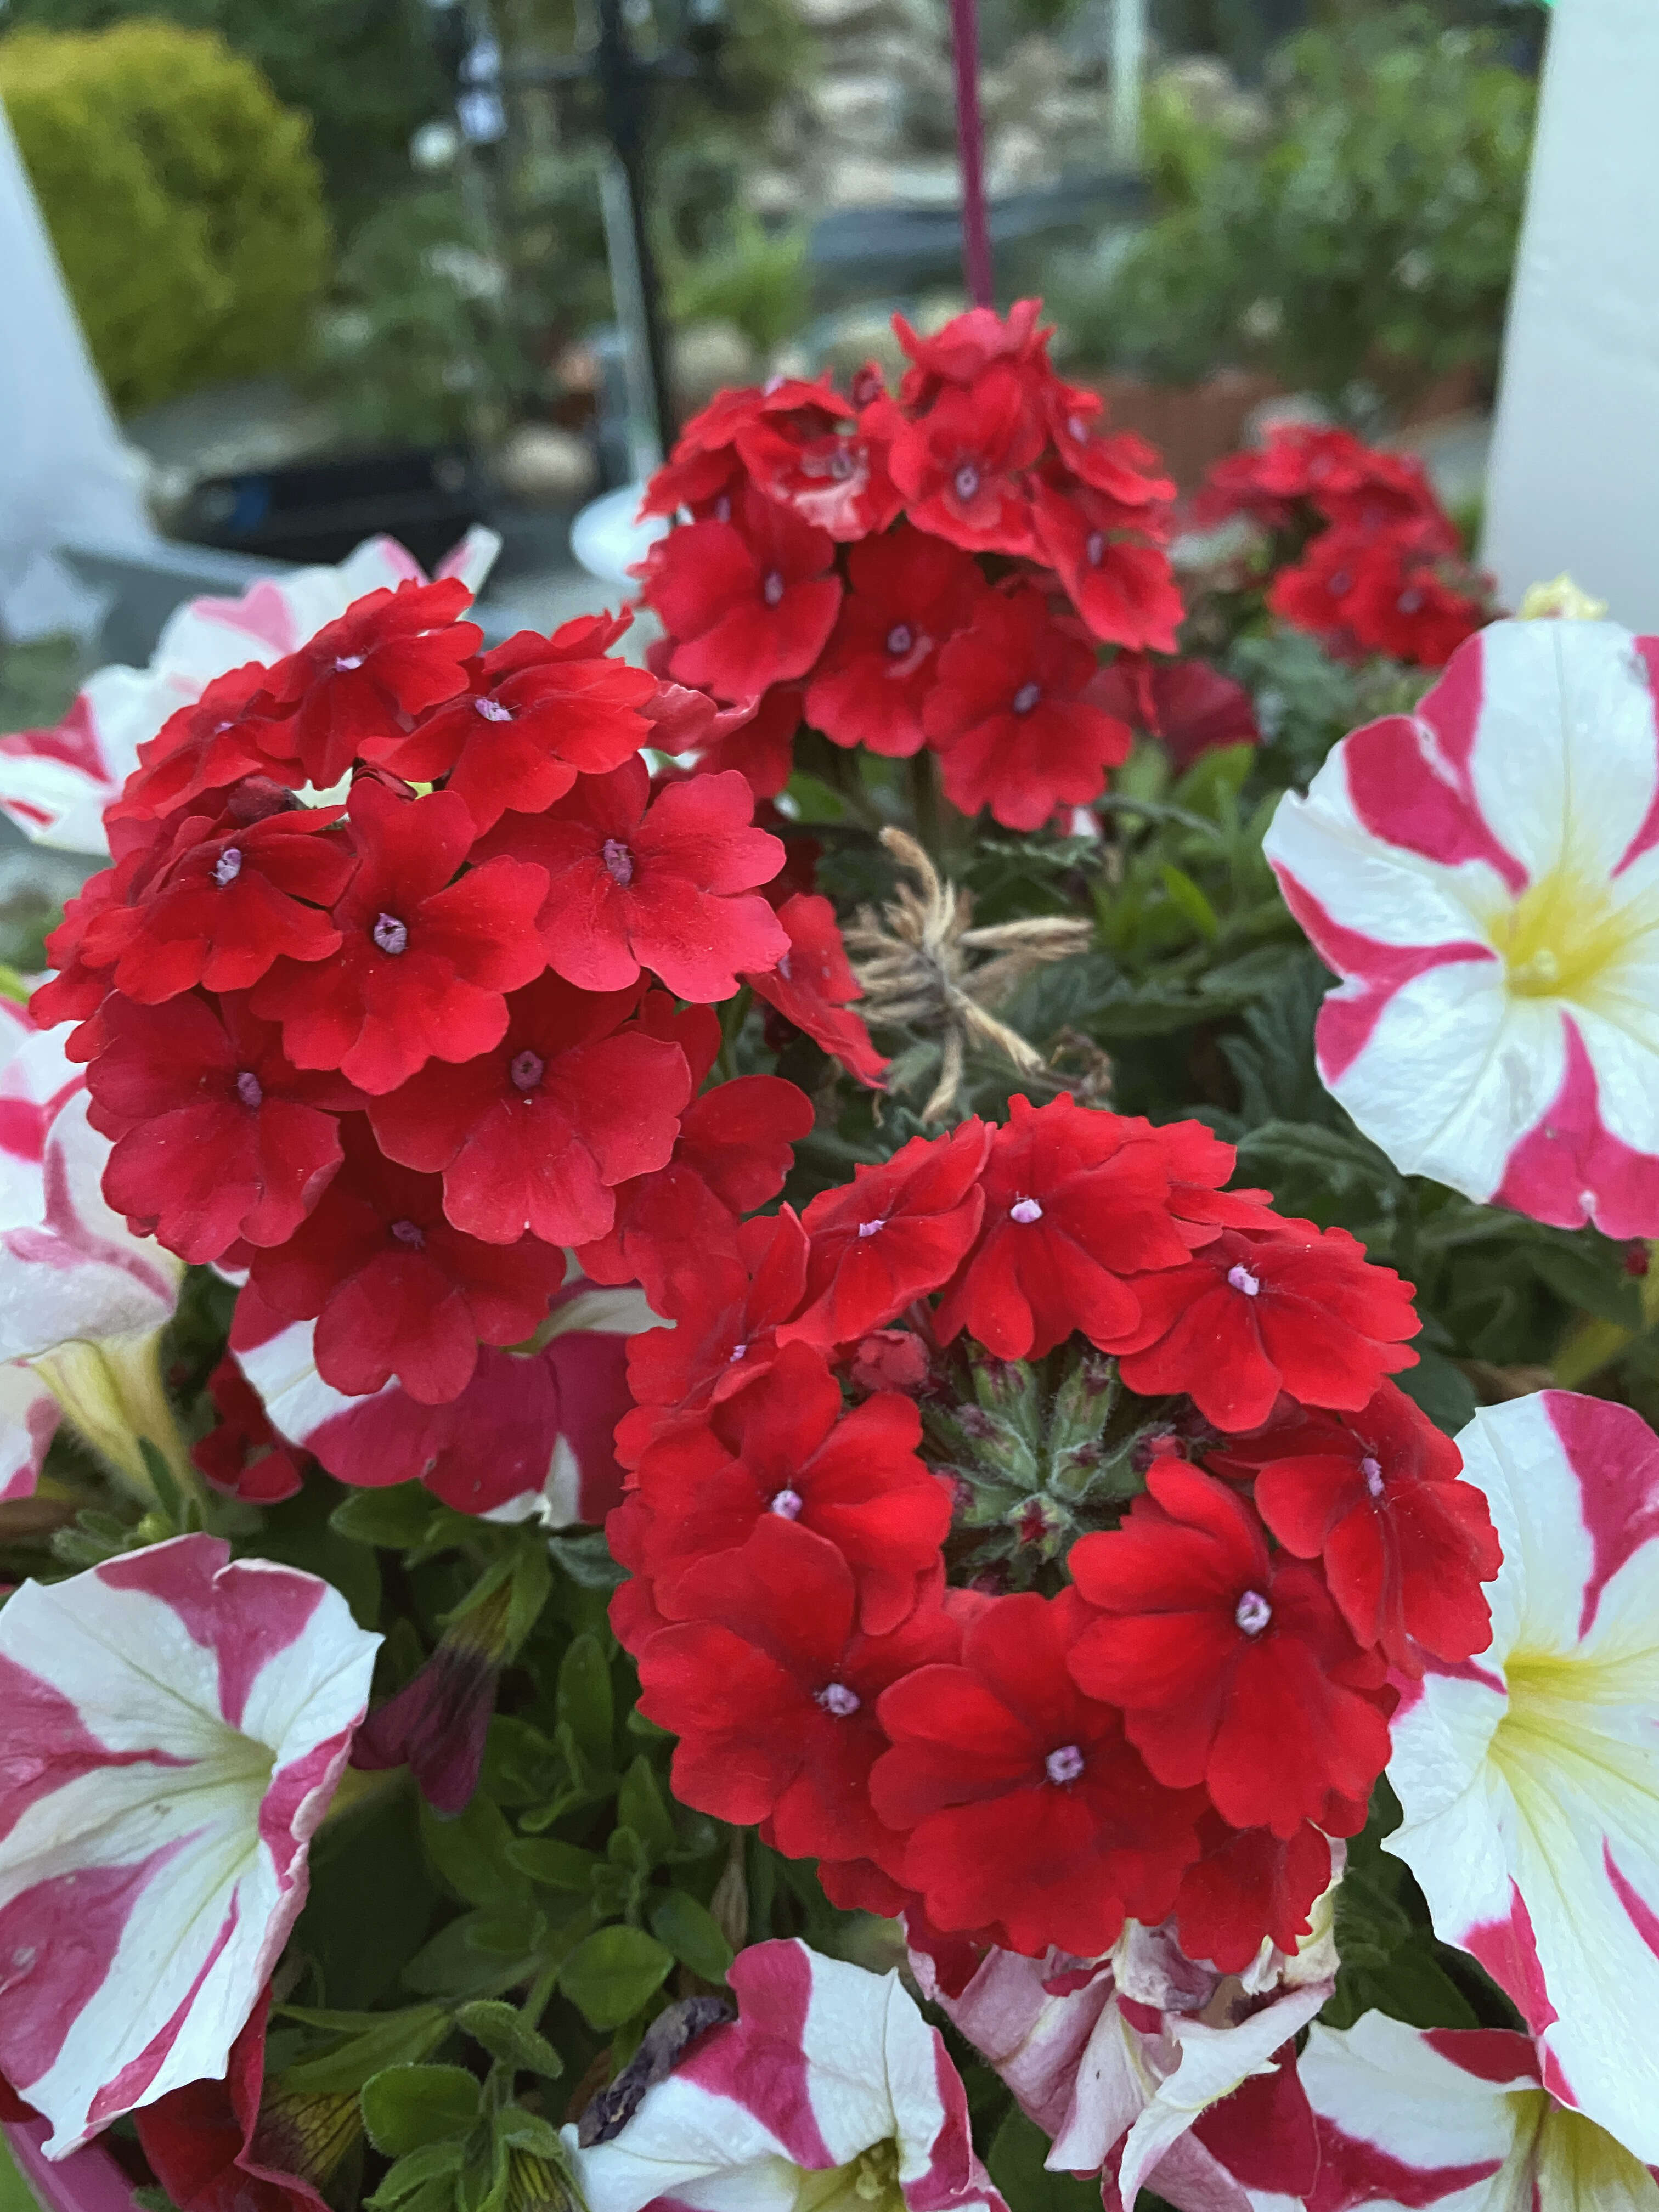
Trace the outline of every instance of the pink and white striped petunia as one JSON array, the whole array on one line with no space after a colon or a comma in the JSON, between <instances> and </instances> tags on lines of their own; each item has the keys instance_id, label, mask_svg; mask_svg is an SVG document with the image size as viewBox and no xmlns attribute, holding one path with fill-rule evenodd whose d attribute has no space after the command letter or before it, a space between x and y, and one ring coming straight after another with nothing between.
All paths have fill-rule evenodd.
<instances>
[{"instance_id":1,"label":"pink and white striped petunia","mask_svg":"<svg viewBox=\"0 0 1659 2212\"><path fill-rule=\"evenodd\" d=\"M1305 795L1282 801L1265 843L1289 906L1342 985L1326 999L1316 1032L1321 1079L1397 1166L1561 1227L1593 1221L1611 1237L1659 1235L1659 638L1637 638L1613 623L1516 620L1495 623L1462 644L1414 714L1389 716L1350 735L1335 748Z\"/></svg>"},{"instance_id":2,"label":"pink and white striped petunia","mask_svg":"<svg viewBox=\"0 0 1659 2212\"><path fill-rule=\"evenodd\" d=\"M1426 1897L1438 1936L1470 1951L1515 1999L1539 2045L1542 2083L1564 2105L1582 2111L1644 2160L1659 2160L1659 2044L1644 2026L1659 2016L1659 1440L1632 1410L1607 1401L1553 1390L1482 1410L1459 1437L1466 1477L1486 1493L1505 1556L1492 1594L1494 1638L1486 1653L1455 1667L1431 1662L1420 1684L1403 1684L1389 1772L1405 1815L1387 1846L1410 1865Z\"/></svg>"},{"instance_id":3,"label":"pink and white striped petunia","mask_svg":"<svg viewBox=\"0 0 1659 2212\"><path fill-rule=\"evenodd\" d=\"M184 1268L151 1239L136 1237L103 1201L100 1183L111 1145L85 1121L85 1072L65 1057L62 1034L40 1033L23 1006L0 996L0 1500L31 1494L59 1419L60 1401L28 1360L57 1352L68 1340L137 1337L159 1328L172 1315Z\"/></svg>"},{"instance_id":4,"label":"pink and white striped petunia","mask_svg":"<svg viewBox=\"0 0 1659 2212\"><path fill-rule=\"evenodd\" d=\"M575 2127L563 2130L588 2212L780 2212L805 2204L822 2212L1007 2212L973 2149L964 2090L937 2031L930 2027L896 1978L817 1954L796 1940L757 1944L740 1954L730 1971L739 2018L701 2035L667 2077L650 2087L613 2139L580 2148Z\"/></svg>"},{"instance_id":5,"label":"pink and white striped petunia","mask_svg":"<svg viewBox=\"0 0 1659 2212\"><path fill-rule=\"evenodd\" d=\"M281 1436L313 1453L326 1470L348 1484L379 1486L422 1479L447 1505L497 1521L538 1520L551 1528L600 1523L621 1498L622 1476L611 1444L616 1425L632 1403L626 1381L626 1345L630 1335L661 1324L636 1286L606 1288L577 1278L556 1296L540 1352L527 1356L484 1346L474 1380L459 1399L436 1408L417 1404L395 1382L365 1398L335 1392L317 1373L313 1355L313 1323L283 1323L245 1290L239 1303L231 1348Z\"/></svg>"},{"instance_id":6,"label":"pink and white striped petunia","mask_svg":"<svg viewBox=\"0 0 1659 2212\"><path fill-rule=\"evenodd\" d=\"M305 1900L308 1842L327 1808L365 1710L378 1637L357 1628L341 1595L315 1577L258 1559L232 1562L224 1541L196 1534L129 1554L52 1585L26 1583L0 1609L0 2074L52 2124L46 2154L64 2158L111 2120L191 2081L220 2075Z\"/></svg>"},{"instance_id":7,"label":"pink and white striped petunia","mask_svg":"<svg viewBox=\"0 0 1659 2212\"><path fill-rule=\"evenodd\" d=\"M177 708L193 702L213 678L253 660L268 665L293 651L370 591L426 579L418 563L394 540L382 535L365 541L340 566L301 568L256 582L237 599L203 598L189 602L170 617L147 669L107 666L90 677L59 725L0 737L0 809L34 842L70 851L96 854L109 850L101 816L136 765L138 746L155 735ZM476 592L488 573L501 542L494 532L475 527L440 564L438 575L458 575Z\"/></svg>"},{"instance_id":8,"label":"pink and white striped petunia","mask_svg":"<svg viewBox=\"0 0 1659 2212\"><path fill-rule=\"evenodd\" d=\"M1587 2117L1560 2105L1542 2087L1536 2055L1526 2037L1501 2030L1419 2030L1372 2010L1345 2033L1314 2027L1300 2064L1302 2081L1315 2118L1320 2166L1308 2212L1401 2212L1445 2206L1461 2212L1655 2212L1659 2206L1659 2176Z\"/></svg>"}]
</instances>

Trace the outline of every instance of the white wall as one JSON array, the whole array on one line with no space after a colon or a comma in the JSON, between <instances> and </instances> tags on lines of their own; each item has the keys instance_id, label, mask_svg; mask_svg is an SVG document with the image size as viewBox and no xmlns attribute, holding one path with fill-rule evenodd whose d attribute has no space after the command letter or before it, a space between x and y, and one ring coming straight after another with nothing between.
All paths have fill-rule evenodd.
<instances>
[{"instance_id":1,"label":"white wall","mask_svg":"<svg viewBox=\"0 0 1659 2212\"><path fill-rule=\"evenodd\" d=\"M1568 571L1583 587L1607 601L1612 617L1644 632L1659 631L1659 0L1556 0L1528 198L1499 393L1484 554L1510 605L1530 583Z\"/></svg>"}]
</instances>

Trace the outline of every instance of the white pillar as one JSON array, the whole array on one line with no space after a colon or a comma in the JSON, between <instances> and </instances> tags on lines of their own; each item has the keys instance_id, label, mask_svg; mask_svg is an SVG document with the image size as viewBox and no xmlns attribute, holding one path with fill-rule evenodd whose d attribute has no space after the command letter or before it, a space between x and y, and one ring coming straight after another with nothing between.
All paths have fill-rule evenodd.
<instances>
[{"instance_id":1,"label":"white pillar","mask_svg":"<svg viewBox=\"0 0 1659 2212\"><path fill-rule=\"evenodd\" d=\"M87 594L52 557L54 547L77 540L131 551L154 542L131 465L89 356L4 112L0 105L0 627L22 636L75 625L87 609Z\"/></svg>"},{"instance_id":2,"label":"white pillar","mask_svg":"<svg viewBox=\"0 0 1659 2212\"><path fill-rule=\"evenodd\" d=\"M1495 425L1484 556L1512 606L1528 585L1567 571L1589 592L1607 600L1613 617L1644 632L1659 631L1659 0L1556 0Z\"/></svg>"},{"instance_id":3,"label":"white pillar","mask_svg":"<svg viewBox=\"0 0 1659 2212\"><path fill-rule=\"evenodd\" d=\"M1142 95L1147 33L1147 0L1112 0L1111 79L1111 103L1109 118L1109 151L1115 167L1133 170L1139 162Z\"/></svg>"}]
</instances>

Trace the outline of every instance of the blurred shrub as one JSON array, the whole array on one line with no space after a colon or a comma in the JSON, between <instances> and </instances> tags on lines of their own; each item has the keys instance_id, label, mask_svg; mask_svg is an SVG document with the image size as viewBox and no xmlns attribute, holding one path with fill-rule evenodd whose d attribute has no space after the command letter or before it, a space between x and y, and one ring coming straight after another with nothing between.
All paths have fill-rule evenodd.
<instances>
[{"instance_id":1,"label":"blurred shrub","mask_svg":"<svg viewBox=\"0 0 1659 2212\"><path fill-rule=\"evenodd\" d=\"M672 276L667 293L671 319L680 324L720 322L736 326L764 354L802 330L811 313L811 286L806 259L806 231L793 228L770 234L752 214L733 218L724 240L695 259L683 263Z\"/></svg>"},{"instance_id":2,"label":"blurred shrub","mask_svg":"<svg viewBox=\"0 0 1659 2212\"><path fill-rule=\"evenodd\" d=\"M490 438L502 429L521 364L507 331L507 272L480 240L456 187L438 186L392 199L359 228L341 258L328 308L319 321L313 371L344 431L366 445L446 444Z\"/></svg>"},{"instance_id":3,"label":"blurred shrub","mask_svg":"<svg viewBox=\"0 0 1659 2212\"><path fill-rule=\"evenodd\" d=\"M1437 376L1467 364L1488 372L1495 366L1525 188L1534 96L1529 80L1501 63L1492 35L1438 27L1422 9L1403 9L1290 41L1268 76L1273 127L1261 143L1238 142L1220 127L1152 103L1148 144L1165 212L1146 232L1059 269L1050 302L1061 322L1097 359L1165 382L1188 382L1222 365L1261 368L1346 412L1363 414L1381 398L1405 401Z\"/></svg>"},{"instance_id":4,"label":"blurred shrub","mask_svg":"<svg viewBox=\"0 0 1659 2212\"><path fill-rule=\"evenodd\" d=\"M135 18L160 19L188 28L215 31L260 70L282 103L308 116L337 227L346 230L386 191L406 180L408 141L417 125L446 110L447 95L428 35L424 0L12 0L1 13L8 25L56 30L100 30Z\"/></svg>"},{"instance_id":5,"label":"blurred shrub","mask_svg":"<svg viewBox=\"0 0 1659 2212\"><path fill-rule=\"evenodd\" d=\"M303 349L309 310L325 276L330 240L306 121L281 107L255 69L213 34L137 21L98 33L16 33L0 41L0 91L94 358L117 408L130 411L204 383L283 366Z\"/></svg>"}]
</instances>

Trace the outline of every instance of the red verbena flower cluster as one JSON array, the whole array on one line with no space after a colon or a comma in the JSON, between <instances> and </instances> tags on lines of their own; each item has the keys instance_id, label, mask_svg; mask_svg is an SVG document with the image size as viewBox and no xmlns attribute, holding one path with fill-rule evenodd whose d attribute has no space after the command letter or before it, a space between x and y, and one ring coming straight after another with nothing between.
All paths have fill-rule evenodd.
<instances>
[{"instance_id":1,"label":"red verbena flower cluster","mask_svg":"<svg viewBox=\"0 0 1659 2212\"><path fill-rule=\"evenodd\" d=\"M848 1001L858 994L825 901L787 882L783 842L754 823L751 787L734 771L652 779L641 747L678 750L707 733L714 707L610 654L623 624L603 616L486 648L453 580L373 592L283 661L223 676L150 739L109 818L113 865L89 881L49 946L58 971L33 1001L41 1021L80 1020L69 1049L87 1062L93 1123L114 1142L103 1183L109 1204L185 1259L241 1270L270 1325L314 1321L316 1369L340 1393L373 1394L395 1376L413 1400L440 1406L468 1389L483 1347L534 1339L575 1250L591 1279L659 1285L687 1257L737 1264L739 1218L778 1193L812 1112L803 1093L772 1075L747 1076L698 1097L721 1042L714 1005L749 981L871 1083L883 1068ZM246 1494L281 1495L298 1477L253 1420L230 1376L216 1391L227 1426L209 1474Z\"/></svg>"},{"instance_id":2,"label":"red verbena flower cluster","mask_svg":"<svg viewBox=\"0 0 1659 2212\"><path fill-rule=\"evenodd\" d=\"M635 1407L617 1433L631 1485L608 1533L631 1577L613 1600L612 1621L640 1664L642 1711L678 1735L676 1793L819 1866L836 1902L912 1913L963 1942L1099 1956L1128 1919L1177 1923L1188 1954L1240 1971L1267 1937L1291 1950L1331 1873L1328 1838L1356 1832L1389 1752L1389 1676L1483 1649L1498 1549L1480 1492L1460 1480L1460 1455L1388 1377L1413 1362L1411 1289L1346 1233L1277 1215L1260 1192L1226 1189L1234 1153L1206 1130L1015 1097L1006 1127L970 1120L811 1200L744 1224L736 1255L678 1285L675 1330L635 1338L629 1356Z\"/></svg>"},{"instance_id":3,"label":"red verbena flower cluster","mask_svg":"<svg viewBox=\"0 0 1659 2212\"><path fill-rule=\"evenodd\" d=\"M1205 527L1244 514L1274 538L1291 557L1275 564L1267 604L1284 622L1316 635L1334 653L1351 659L1377 653L1425 667L1443 666L1460 642L1492 617L1489 584L1465 560L1457 531L1415 458L1372 448L1346 430L1285 423L1272 429L1264 447L1233 455L1213 466L1194 503L1194 518Z\"/></svg>"},{"instance_id":4,"label":"red verbena flower cluster","mask_svg":"<svg viewBox=\"0 0 1659 2212\"><path fill-rule=\"evenodd\" d=\"M1165 552L1173 490L1152 449L1129 432L1104 433L1100 396L1063 382L1050 365L1037 301L1023 301L1006 320L977 308L926 339L895 319L911 364L895 395L870 367L843 398L825 378L721 393L690 426L648 489L646 511L683 518L644 564L642 595L665 625L666 672L730 705L707 762L742 768L762 797L782 789L801 725L839 744L901 758L930 747L939 757L945 795L966 814L988 807L1006 827L1034 830L1061 806L1091 804L1130 745L1128 726L1094 696L1101 644L1173 653L1182 607Z\"/></svg>"}]
</instances>

